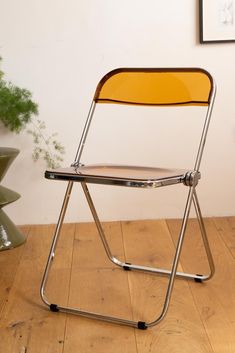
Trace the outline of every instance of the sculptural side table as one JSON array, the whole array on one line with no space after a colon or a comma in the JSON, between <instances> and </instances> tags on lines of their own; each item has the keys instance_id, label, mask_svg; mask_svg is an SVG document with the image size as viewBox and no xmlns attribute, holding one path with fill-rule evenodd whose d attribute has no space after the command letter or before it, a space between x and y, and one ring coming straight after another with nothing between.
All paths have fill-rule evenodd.
<instances>
[{"instance_id":1,"label":"sculptural side table","mask_svg":"<svg viewBox=\"0 0 235 353\"><path fill-rule=\"evenodd\" d=\"M0 185L0 251L10 249L20 245L25 242L25 237L17 228L7 215L2 209L5 206L19 199L20 195L14 191ZM17 149L4 147L0 147L0 183L9 167L19 152Z\"/></svg>"}]
</instances>

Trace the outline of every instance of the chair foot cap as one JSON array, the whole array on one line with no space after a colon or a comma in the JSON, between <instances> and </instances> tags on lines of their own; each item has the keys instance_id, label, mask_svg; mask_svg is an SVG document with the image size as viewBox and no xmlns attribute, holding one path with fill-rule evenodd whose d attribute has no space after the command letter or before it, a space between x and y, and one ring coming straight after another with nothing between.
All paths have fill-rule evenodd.
<instances>
[{"instance_id":1,"label":"chair foot cap","mask_svg":"<svg viewBox=\"0 0 235 353\"><path fill-rule=\"evenodd\" d=\"M59 312L58 306L55 304L51 304L50 306L50 310L53 312Z\"/></svg>"},{"instance_id":2,"label":"chair foot cap","mask_svg":"<svg viewBox=\"0 0 235 353\"><path fill-rule=\"evenodd\" d=\"M139 321L137 325L138 329L145 330L147 329L146 323L141 321Z\"/></svg>"},{"instance_id":3,"label":"chair foot cap","mask_svg":"<svg viewBox=\"0 0 235 353\"><path fill-rule=\"evenodd\" d=\"M131 263L125 263L127 264L123 266L123 268L125 271L129 271L132 269L128 266L126 265L131 265Z\"/></svg>"},{"instance_id":4,"label":"chair foot cap","mask_svg":"<svg viewBox=\"0 0 235 353\"><path fill-rule=\"evenodd\" d=\"M202 279L198 278L194 278L194 281L198 283L202 283ZM204 276L200 274L199 274L196 275L202 277Z\"/></svg>"}]
</instances>

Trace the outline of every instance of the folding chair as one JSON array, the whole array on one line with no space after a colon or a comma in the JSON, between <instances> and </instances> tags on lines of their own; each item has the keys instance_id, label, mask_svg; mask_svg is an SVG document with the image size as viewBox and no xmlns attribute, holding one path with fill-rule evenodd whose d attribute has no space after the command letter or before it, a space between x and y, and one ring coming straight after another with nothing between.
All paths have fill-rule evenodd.
<instances>
[{"instance_id":1,"label":"folding chair","mask_svg":"<svg viewBox=\"0 0 235 353\"><path fill-rule=\"evenodd\" d=\"M50 170L45 171L45 177L52 180L61 180L68 181L68 184L50 251L41 286L41 298L51 311L58 312L74 313L82 316L143 329L157 325L165 316L168 309L175 277L194 280L200 282L210 279L214 273L214 265L196 192L196 187L201 177L199 170L209 125L215 94L215 85L211 76L207 71L197 68L121 68L112 71L105 75L98 84L89 112L74 161L70 167L62 169ZM154 274L160 274L169 277L164 304L160 314L153 322L133 321L63 306L49 302L45 293L45 289L51 264L55 254L56 247L74 182L80 182L95 222L100 237L109 260L114 264L126 270L134 270ZM81 157L96 105L101 104L121 104L159 107L168 106L176 107L191 106L204 106L205 112L201 134L198 144L198 149L194 168L189 170L160 168L155 166L149 167L126 165L103 164L87 165L81 163ZM95 184L124 186L131 188L154 189L160 187L164 187L175 184L184 184L187 190L187 198L175 253L172 262L172 266L170 270L138 265L120 261L112 254L96 211L87 184ZM177 271L179 261L189 215L192 202L195 209L205 250L211 272L207 275L185 273Z\"/></svg>"}]
</instances>

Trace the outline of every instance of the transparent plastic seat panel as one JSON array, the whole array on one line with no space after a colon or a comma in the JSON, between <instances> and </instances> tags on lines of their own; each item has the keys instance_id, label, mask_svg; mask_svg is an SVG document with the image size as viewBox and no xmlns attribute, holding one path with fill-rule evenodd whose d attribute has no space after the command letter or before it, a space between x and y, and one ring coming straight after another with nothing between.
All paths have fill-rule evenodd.
<instances>
[{"instance_id":1,"label":"transparent plastic seat panel","mask_svg":"<svg viewBox=\"0 0 235 353\"><path fill-rule=\"evenodd\" d=\"M157 187L174 184L183 181L187 170L181 170L149 167L121 165L103 164L95 164L97 165L92 165L77 167L64 168L48 171L46 176L51 179L70 180L71 178L75 181L84 181L91 183L112 184L112 179L114 184L120 183L118 185L147 187Z\"/></svg>"}]
</instances>

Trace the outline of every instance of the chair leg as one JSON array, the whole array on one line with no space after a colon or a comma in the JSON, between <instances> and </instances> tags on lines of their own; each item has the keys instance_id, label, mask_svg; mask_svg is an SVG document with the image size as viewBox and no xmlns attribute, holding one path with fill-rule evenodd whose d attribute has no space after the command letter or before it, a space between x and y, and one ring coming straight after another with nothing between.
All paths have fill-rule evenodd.
<instances>
[{"instance_id":1,"label":"chair leg","mask_svg":"<svg viewBox=\"0 0 235 353\"><path fill-rule=\"evenodd\" d=\"M187 225L190 211L194 192L195 186L191 186L189 189L188 196L186 204L183 218L180 231L175 254L172 267L168 285L165 300L162 311L158 318L150 323L146 323L147 328L148 327L152 327L156 325L163 320L168 310L173 288L174 282L176 277L177 269L179 261L183 243Z\"/></svg>"},{"instance_id":2,"label":"chair leg","mask_svg":"<svg viewBox=\"0 0 235 353\"><path fill-rule=\"evenodd\" d=\"M112 255L111 250L108 243L104 232L100 221L98 216L94 205L86 183L82 182L81 184L86 198L90 209L94 220L100 237L106 253L110 261L116 265L120 266L118 267L123 267L124 263L122 262Z\"/></svg>"},{"instance_id":3,"label":"chair leg","mask_svg":"<svg viewBox=\"0 0 235 353\"><path fill-rule=\"evenodd\" d=\"M126 270L132 269L147 272L153 272L162 274L169 275L169 281L167 290L165 300L162 311L158 318L152 322L148 323L144 322L129 322L128 326L133 326L141 329L145 329L157 325L165 316L169 307L170 300L173 288L174 282L176 276L188 278L197 280L201 279L201 275L184 274L186 273L177 272L177 269L181 252L187 225L189 215L194 194L195 186L191 186L189 189L188 196L186 204L183 218L175 254L171 271L147 267L143 266L133 265L126 263L121 262L112 256L111 252L109 247L103 230L96 211L87 186L85 183L82 183L83 190L85 194L87 200L96 224L99 234L104 245L105 250L110 260L117 265L122 267ZM120 323L120 319L112 318L113 322ZM122 324L126 324L122 320L121 321ZM104 317L103 320L108 321Z\"/></svg>"},{"instance_id":4,"label":"chair leg","mask_svg":"<svg viewBox=\"0 0 235 353\"><path fill-rule=\"evenodd\" d=\"M210 268L210 272L208 275L196 274L191 274L183 272L176 272L176 277L190 279L194 280L197 282L201 282L206 281L212 278L215 272L215 268L213 259L206 231L197 196L196 190L194 187L193 198L193 202L197 217L204 246L208 261L209 266ZM170 275L171 271L163 269L155 268L148 267L144 266L129 264L123 264L123 268L126 270L133 270L156 273L163 275Z\"/></svg>"},{"instance_id":5,"label":"chair leg","mask_svg":"<svg viewBox=\"0 0 235 353\"><path fill-rule=\"evenodd\" d=\"M153 267L138 265L133 264L120 261L120 260L113 256L104 233L101 223L98 216L88 188L86 183L81 183L83 190L95 222L99 235L104 246L105 251L108 257L111 262L127 271L132 270L163 275L170 276L172 272L171 270L164 269ZM200 223L203 226L199 228L205 230L202 233L205 246L209 262L212 268L213 262L212 255L211 255L206 234L205 229L200 211L199 205L196 196L195 188L194 187L193 200L196 204L197 210L197 214L199 214L198 219L201 219ZM207 275L184 273L186 272L180 272L176 271L176 277L179 278L194 280L197 282L200 282L209 279L211 275L207 276Z\"/></svg>"},{"instance_id":6,"label":"chair leg","mask_svg":"<svg viewBox=\"0 0 235 353\"><path fill-rule=\"evenodd\" d=\"M215 272L215 267L208 239L204 223L199 204L198 198L196 192L195 188L194 190L193 199L194 207L196 212L197 218L199 225L201 234L205 249L209 265L210 269L210 274L201 276L201 281L205 281L211 279Z\"/></svg>"},{"instance_id":7,"label":"chair leg","mask_svg":"<svg viewBox=\"0 0 235 353\"><path fill-rule=\"evenodd\" d=\"M49 303L49 302L45 295L45 290L51 265L55 255L56 246L59 238L60 233L64 218L67 208L71 193L73 185L73 182L69 181L65 194L61 210L57 224L54 235L47 262L44 272L41 284L40 291L41 298L44 303L49 306L51 306L52 305L52 310L54 305Z\"/></svg>"}]
</instances>

